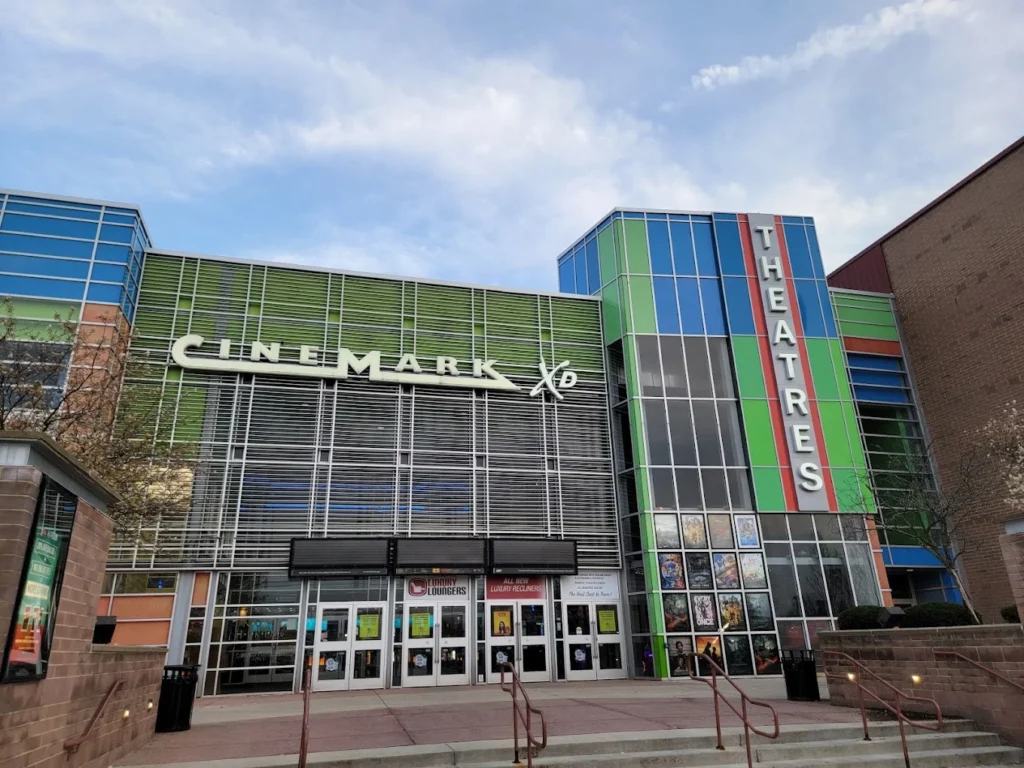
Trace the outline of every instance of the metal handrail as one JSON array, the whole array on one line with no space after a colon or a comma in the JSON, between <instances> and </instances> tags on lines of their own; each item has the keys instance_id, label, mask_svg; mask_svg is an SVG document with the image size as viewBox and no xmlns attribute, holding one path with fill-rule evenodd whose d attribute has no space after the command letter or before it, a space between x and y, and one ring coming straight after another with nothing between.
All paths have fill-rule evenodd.
<instances>
[{"instance_id":1,"label":"metal handrail","mask_svg":"<svg viewBox=\"0 0 1024 768\"><path fill-rule=\"evenodd\" d=\"M753 761L750 734L752 732L765 738L772 739L778 738L780 730L778 713L770 703L752 698L743 691L707 653L688 653L688 674L690 679L703 682L711 687L713 695L718 743L716 749L724 751L719 701L720 697L739 719L740 718L744 726L744 739L748 768L753 768ZM772 733L760 730L749 721L747 703L768 708L772 713L774 729ZM742 709L738 710L718 687L717 681L719 676L726 680L740 696ZM710 682L704 677L694 674L699 659L704 661L711 667L711 678Z\"/></svg>"},{"instance_id":2,"label":"metal handrail","mask_svg":"<svg viewBox=\"0 0 1024 768\"><path fill-rule=\"evenodd\" d=\"M934 650L935 657L944 656L950 656L959 658L986 672L996 678L1016 688L1024 693L1024 685L1013 680L991 668L984 665L968 657L961 652L949 650Z\"/></svg>"},{"instance_id":3,"label":"metal handrail","mask_svg":"<svg viewBox=\"0 0 1024 768\"><path fill-rule=\"evenodd\" d=\"M547 744L548 737L546 722L542 711L532 705L515 669L511 663L506 662L501 665L500 687L502 691L510 693L512 697L513 708L514 752L514 762L520 765L519 754L519 721L522 720L526 733L527 768L533 768L534 746L538 754ZM533 737L531 726L533 713L540 718L541 728L541 737L539 741ZM520 708L517 696L517 689L522 694L522 698L525 703L525 712ZM511 673L511 687L506 687L505 676L506 671Z\"/></svg>"},{"instance_id":4,"label":"metal handrail","mask_svg":"<svg viewBox=\"0 0 1024 768\"><path fill-rule=\"evenodd\" d=\"M307 667L304 673L303 704L303 715L301 727L300 742L300 746L298 758L298 768L305 768L308 754L310 709L311 685L311 668Z\"/></svg>"},{"instance_id":5,"label":"metal handrail","mask_svg":"<svg viewBox=\"0 0 1024 768\"><path fill-rule=\"evenodd\" d=\"M93 714L85 730L79 736L67 739L64 743L63 748L69 753L73 753L77 752L79 747L83 744L93 729L100 718L109 702L117 691L122 687L123 681L117 680L111 684L111 685L102 701Z\"/></svg>"},{"instance_id":6,"label":"metal handrail","mask_svg":"<svg viewBox=\"0 0 1024 768\"><path fill-rule=\"evenodd\" d=\"M884 708L897 717L906 768L910 768L910 761L904 722L921 729L938 732L942 730L943 723L941 707L936 700L906 694L848 654L833 650L823 650L823 668L826 679L846 680L857 685L859 693L859 702L866 741L871 741L869 733L864 700L865 692L881 704ZM858 675L854 673L843 675L830 673L825 660L830 656L841 657L894 693L895 697L895 708L875 692L866 688ZM902 700L925 702L934 706L936 711L936 726L912 720L902 712Z\"/></svg>"}]
</instances>

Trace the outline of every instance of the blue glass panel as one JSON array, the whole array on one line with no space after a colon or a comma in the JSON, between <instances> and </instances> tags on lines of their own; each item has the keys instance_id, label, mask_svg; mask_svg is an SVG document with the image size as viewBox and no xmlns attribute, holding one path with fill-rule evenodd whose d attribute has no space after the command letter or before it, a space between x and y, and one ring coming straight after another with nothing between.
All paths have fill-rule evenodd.
<instances>
[{"instance_id":1,"label":"blue glass panel","mask_svg":"<svg viewBox=\"0 0 1024 768\"><path fill-rule=\"evenodd\" d=\"M746 279L737 277L727 277L723 278L730 333L754 335L756 331L753 315L749 290Z\"/></svg>"},{"instance_id":2,"label":"blue glass panel","mask_svg":"<svg viewBox=\"0 0 1024 768\"><path fill-rule=\"evenodd\" d=\"M800 278L814 278L815 274L811 264L811 258L804 226L785 225L784 229L787 248L793 277Z\"/></svg>"},{"instance_id":3,"label":"blue glass panel","mask_svg":"<svg viewBox=\"0 0 1024 768\"><path fill-rule=\"evenodd\" d=\"M702 279L700 281L706 328L707 335L726 335L725 317L720 286L717 279Z\"/></svg>"},{"instance_id":4,"label":"blue glass panel","mask_svg":"<svg viewBox=\"0 0 1024 768\"><path fill-rule=\"evenodd\" d=\"M746 271L740 238L739 229L734 217L732 223L716 219L715 232L717 240L719 261L723 275L745 275Z\"/></svg>"},{"instance_id":5,"label":"blue glass panel","mask_svg":"<svg viewBox=\"0 0 1024 768\"><path fill-rule=\"evenodd\" d=\"M100 216L98 212L92 211L86 211L70 208L60 208L20 203L8 202L6 209L7 213L14 212L34 213L38 214L56 216L93 221L98 221Z\"/></svg>"},{"instance_id":6,"label":"blue glass panel","mask_svg":"<svg viewBox=\"0 0 1024 768\"><path fill-rule=\"evenodd\" d=\"M815 228L809 225L806 229L810 252L812 265L816 277L823 280L827 277L825 273Z\"/></svg>"},{"instance_id":7,"label":"blue glass panel","mask_svg":"<svg viewBox=\"0 0 1024 768\"><path fill-rule=\"evenodd\" d=\"M941 567L939 560L930 552L919 546L889 546L882 549L888 550L889 564L896 566L911 567Z\"/></svg>"},{"instance_id":8,"label":"blue glass panel","mask_svg":"<svg viewBox=\"0 0 1024 768\"><path fill-rule=\"evenodd\" d=\"M644 219L644 212L623 212L622 214L623 218L628 219Z\"/></svg>"},{"instance_id":9,"label":"blue glass panel","mask_svg":"<svg viewBox=\"0 0 1024 768\"><path fill-rule=\"evenodd\" d=\"M92 301L119 304L121 300L122 287L118 285L95 284L91 284L88 293L87 300Z\"/></svg>"},{"instance_id":10,"label":"blue glass panel","mask_svg":"<svg viewBox=\"0 0 1024 768\"><path fill-rule=\"evenodd\" d=\"M130 243L132 239L133 230L129 228L117 225L103 224L100 231L100 239L106 241L122 243Z\"/></svg>"},{"instance_id":11,"label":"blue glass panel","mask_svg":"<svg viewBox=\"0 0 1024 768\"><path fill-rule=\"evenodd\" d=\"M601 281L597 242L595 238L591 238L585 245L585 251L587 266L587 293L594 296L601 288Z\"/></svg>"},{"instance_id":12,"label":"blue glass panel","mask_svg":"<svg viewBox=\"0 0 1024 768\"><path fill-rule=\"evenodd\" d=\"M803 217L795 216L783 216L782 219L783 224L793 224L802 225L804 221Z\"/></svg>"},{"instance_id":13,"label":"blue glass panel","mask_svg":"<svg viewBox=\"0 0 1024 768\"><path fill-rule=\"evenodd\" d=\"M564 293L575 293L575 275L573 258L570 255L566 260L559 264L559 290Z\"/></svg>"},{"instance_id":14,"label":"blue glass panel","mask_svg":"<svg viewBox=\"0 0 1024 768\"><path fill-rule=\"evenodd\" d=\"M126 268L123 266L117 266L109 264L94 263L91 279L95 281L102 281L123 284L126 278Z\"/></svg>"},{"instance_id":15,"label":"blue glass panel","mask_svg":"<svg viewBox=\"0 0 1024 768\"><path fill-rule=\"evenodd\" d=\"M586 268L587 269L585 253L582 248L574 254L576 292L584 295L588 293Z\"/></svg>"},{"instance_id":16,"label":"blue glass panel","mask_svg":"<svg viewBox=\"0 0 1024 768\"><path fill-rule=\"evenodd\" d=\"M18 201L31 203L54 204L67 205L65 206L100 211L100 205L93 205L85 203L67 203L52 199L31 197L15 195L10 195L8 201Z\"/></svg>"},{"instance_id":17,"label":"blue glass panel","mask_svg":"<svg viewBox=\"0 0 1024 768\"><path fill-rule=\"evenodd\" d=\"M654 220L663 221L667 221L668 216L664 213L647 213L646 216L648 221Z\"/></svg>"},{"instance_id":18,"label":"blue glass panel","mask_svg":"<svg viewBox=\"0 0 1024 768\"><path fill-rule=\"evenodd\" d=\"M672 277L653 277L653 284L657 321L658 333L665 334L680 334L680 323L674 281Z\"/></svg>"},{"instance_id":19,"label":"blue glass panel","mask_svg":"<svg viewBox=\"0 0 1024 768\"><path fill-rule=\"evenodd\" d=\"M902 373L898 372L894 372L873 370L866 370L858 368L850 368L850 374L852 382L858 384L878 385L883 386L902 387L906 387L906 382Z\"/></svg>"},{"instance_id":20,"label":"blue glass panel","mask_svg":"<svg viewBox=\"0 0 1024 768\"><path fill-rule=\"evenodd\" d=\"M107 206L104 212L109 213L122 214L130 216L135 216L139 213L134 210Z\"/></svg>"},{"instance_id":21,"label":"blue glass panel","mask_svg":"<svg viewBox=\"0 0 1024 768\"><path fill-rule=\"evenodd\" d=\"M677 222L669 223L671 239L673 262L676 275L697 275L696 269L691 230L689 223Z\"/></svg>"},{"instance_id":22,"label":"blue glass panel","mask_svg":"<svg viewBox=\"0 0 1024 768\"><path fill-rule=\"evenodd\" d=\"M112 214L108 212L104 214L103 221L111 223L126 224L130 226L135 226L138 217Z\"/></svg>"},{"instance_id":23,"label":"blue glass panel","mask_svg":"<svg viewBox=\"0 0 1024 768\"><path fill-rule=\"evenodd\" d=\"M737 214L721 213L714 213L713 217L715 221L728 221L737 222Z\"/></svg>"},{"instance_id":24,"label":"blue glass panel","mask_svg":"<svg viewBox=\"0 0 1024 768\"><path fill-rule=\"evenodd\" d=\"M648 221L647 226L650 258L653 275L673 275L670 241L667 222L661 221Z\"/></svg>"},{"instance_id":25,"label":"blue glass panel","mask_svg":"<svg viewBox=\"0 0 1024 768\"><path fill-rule=\"evenodd\" d=\"M3 280L3 288L5 293L12 295L20 295L49 298L74 299L81 299L85 288L85 282L58 279L16 276L6 276Z\"/></svg>"},{"instance_id":26,"label":"blue glass panel","mask_svg":"<svg viewBox=\"0 0 1024 768\"><path fill-rule=\"evenodd\" d=\"M122 263L128 263L131 255L131 249L126 246L113 245L100 243L96 248L96 259L103 261L112 261Z\"/></svg>"},{"instance_id":27,"label":"blue glass panel","mask_svg":"<svg viewBox=\"0 0 1024 768\"><path fill-rule=\"evenodd\" d=\"M689 215L675 214L669 214L668 218L670 221L687 222L691 219Z\"/></svg>"},{"instance_id":28,"label":"blue glass panel","mask_svg":"<svg viewBox=\"0 0 1024 768\"><path fill-rule=\"evenodd\" d=\"M910 403L909 399L906 391L860 385L853 385L854 399L860 401L870 401L900 403Z\"/></svg>"},{"instance_id":29,"label":"blue glass panel","mask_svg":"<svg viewBox=\"0 0 1024 768\"><path fill-rule=\"evenodd\" d=\"M89 262L81 260L69 260L28 256L0 255L0 272L45 276L86 279L89 271ZM1 285L5 281L0 281Z\"/></svg>"},{"instance_id":30,"label":"blue glass panel","mask_svg":"<svg viewBox=\"0 0 1024 768\"><path fill-rule=\"evenodd\" d=\"M682 278L676 280L676 285L682 321L682 330L684 334L704 334L704 326L697 280L693 278Z\"/></svg>"},{"instance_id":31,"label":"blue glass panel","mask_svg":"<svg viewBox=\"0 0 1024 768\"><path fill-rule=\"evenodd\" d=\"M30 215L7 213L0 222L0 230L21 232L91 239L95 238L96 230L96 223L64 219L46 218Z\"/></svg>"},{"instance_id":32,"label":"blue glass panel","mask_svg":"<svg viewBox=\"0 0 1024 768\"><path fill-rule=\"evenodd\" d=\"M800 315L800 319L805 337L825 337L825 325L818 294L816 281L810 280L795 280L791 283L795 285Z\"/></svg>"},{"instance_id":33,"label":"blue glass panel","mask_svg":"<svg viewBox=\"0 0 1024 768\"><path fill-rule=\"evenodd\" d=\"M697 222L692 224L696 254L698 271L701 276L717 276L719 272L715 255L711 225Z\"/></svg>"},{"instance_id":34,"label":"blue glass panel","mask_svg":"<svg viewBox=\"0 0 1024 768\"><path fill-rule=\"evenodd\" d=\"M91 259L93 249L93 243L79 240L63 240L37 236L0 233L0 250L36 254L73 258Z\"/></svg>"},{"instance_id":35,"label":"blue glass panel","mask_svg":"<svg viewBox=\"0 0 1024 768\"><path fill-rule=\"evenodd\" d=\"M838 335L829 292L827 282L823 280L816 281L820 300L822 305L827 335L830 338L838 338Z\"/></svg>"},{"instance_id":36,"label":"blue glass panel","mask_svg":"<svg viewBox=\"0 0 1024 768\"><path fill-rule=\"evenodd\" d=\"M903 371L903 366L900 358L867 354L855 353L848 353L848 362L851 367L868 368L879 370L896 371Z\"/></svg>"}]
</instances>

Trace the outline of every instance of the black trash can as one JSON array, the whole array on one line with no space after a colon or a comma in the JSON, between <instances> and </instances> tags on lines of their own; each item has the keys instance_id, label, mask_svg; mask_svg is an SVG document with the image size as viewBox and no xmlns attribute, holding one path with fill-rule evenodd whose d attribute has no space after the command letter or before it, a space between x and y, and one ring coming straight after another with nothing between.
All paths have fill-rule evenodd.
<instances>
[{"instance_id":1,"label":"black trash can","mask_svg":"<svg viewBox=\"0 0 1024 768\"><path fill-rule=\"evenodd\" d=\"M820 697L814 651L809 650L781 651L783 671L788 701L819 701Z\"/></svg>"},{"instance_id":2,"label":"black trash can","mask_svg":"<svg viewBox=\"0 0 1024 768\"><path fill-rule=\"evenodd\" d=\"M179 666L166 666L164 670L154 731L161 733L190 730L192 713L200 666L192 665L181 665Z\"/></svg>"}]
</instances>

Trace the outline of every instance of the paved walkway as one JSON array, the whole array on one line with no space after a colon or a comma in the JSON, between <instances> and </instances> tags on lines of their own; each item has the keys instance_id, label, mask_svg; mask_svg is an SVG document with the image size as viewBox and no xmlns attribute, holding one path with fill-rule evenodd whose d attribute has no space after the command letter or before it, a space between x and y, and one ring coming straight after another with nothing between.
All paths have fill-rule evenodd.
<instances>
[{"instance_id":1,"label":"paved walkway","mask_svg":"<svg viewBox=\"0 0 1024 768\"><path fill-rule=\"evenodd\" d=\"M312 695L310 753L416 745L509 739L512 735L510 699L496 686L473 686L464 688L324 693ZM715 727L710 689L701 682L687 681L623 681L596 683L546 683L526 686L532 702L543 711L551 736ZM204 698L197 702L191 731L158 735L146 747L123 760L121 764L136 766L292 754L298 751L303 699L298 694ZM859 711L833 707L826 702L814 703L787 702L782 680L742 680L741 685L750 696L771 701L784 725L859 721ZM739 726L739 720L723 705L723 726ZM755 707L755 723L770 724L770 713Z\"/></svg>"}]
</instances>

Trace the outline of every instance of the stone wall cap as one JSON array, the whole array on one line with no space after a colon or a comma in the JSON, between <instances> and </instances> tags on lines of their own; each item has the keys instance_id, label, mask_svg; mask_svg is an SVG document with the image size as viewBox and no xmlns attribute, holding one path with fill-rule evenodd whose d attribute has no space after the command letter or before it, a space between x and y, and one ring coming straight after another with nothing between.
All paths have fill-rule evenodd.
<instances>
[{"instance_id":1,"label":"stone wall cap","mask_svg":"<svg viewBox=\"0 0 1024 768\"><path fill-rule=\"evenodd\" d=\"M823 631L818 633L818 637L822 638L845 637L863 637L879 635L909 635L913 633L943 633L978 632L996 634L1024 634L1024 625L1016 624L985 624L962 626L880 629L857 630L843 630Z\"/></svg>"},{"instance_id":2,"label":"stone wall cap","mask_svg":"<svg viewBox=\"0 0 1024 768\"><path fill-rule=\"evenodd\" d=\"M157 653L166 654L167 650L166 646L153 645L151 646L125 646L105 644L92 644L90 650L94 653L120 653L141 655Z\"/></svg>"},{"instance_id":3,"label":"stone wall cap","mask_svg":"<svg viewBox=\"0 0 1024 768\"><path fill-rule=\"evenodd\" d=\"M38 452L48 461L91 490L108 505L118 502L121 497L114 489L88 469L72 454L58 444L50 436L40 432L15 430L2 430L0 434L0 442L27 444L31 450Z\"/></svg>"}]
</instances>

